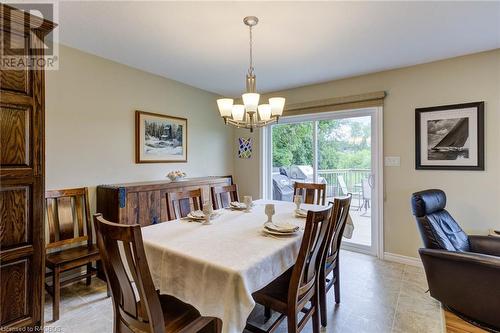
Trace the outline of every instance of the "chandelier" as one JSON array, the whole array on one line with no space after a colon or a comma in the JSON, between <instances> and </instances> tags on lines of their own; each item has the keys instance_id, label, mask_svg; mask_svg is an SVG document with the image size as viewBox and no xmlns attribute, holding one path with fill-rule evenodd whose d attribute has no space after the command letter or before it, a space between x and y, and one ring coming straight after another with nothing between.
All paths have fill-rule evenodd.
<instances>
[{"instance_id":1,"label":"chandelier","mask_svg":"<svg viewBox=\"0 0 500 333\"><path fill-rule=\"evenodd\" d=\"M217 99L217 103L220 114L226 124L229 124L239 128L245 128L253 132L254 128L258 128L263 127L278 121L283 112L285 102L285 98L279 97L273 97L269 99L267 104L259 104L260 94L256 93L256 78L253 65L252 34L252 29L258 22L258 18L254 16L248 16L243 19L244 24L249 27L249 68L246 77L246 93L242 94L242 100L243 104L234 104L234 100L230 98Z\"/></svg>"}]
</instances>

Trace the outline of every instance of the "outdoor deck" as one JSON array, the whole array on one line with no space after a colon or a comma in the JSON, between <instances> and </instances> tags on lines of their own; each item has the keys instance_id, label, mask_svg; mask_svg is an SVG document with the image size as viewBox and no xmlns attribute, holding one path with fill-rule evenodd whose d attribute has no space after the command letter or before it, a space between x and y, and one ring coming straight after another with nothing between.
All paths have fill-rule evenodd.
<instances>
[{"instance_id":1,"label":"outdoor deck","mask_svg":"<svg viewBox=\"0 0 500 333\"><path fill-rule=\"evenodd\" d=\"M344 238L343 242L349 242L357 244L371 246L371 213L369 208L366 212L362 207L359 211L357 207L352 207L350 210L350 215L353 221L354 227L353 235L351 239Z\"/></svg>"}]
</instances>

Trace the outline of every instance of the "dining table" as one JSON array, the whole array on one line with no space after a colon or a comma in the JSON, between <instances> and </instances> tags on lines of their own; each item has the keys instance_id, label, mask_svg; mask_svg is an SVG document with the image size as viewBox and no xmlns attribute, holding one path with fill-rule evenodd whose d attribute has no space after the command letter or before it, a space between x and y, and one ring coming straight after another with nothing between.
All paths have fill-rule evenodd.
<instances>
[{"instance_id":1,"label":"dining table","mask_svg":"<svg viewBox=\"0 0 500 333\"><path fill-rule=\"evenodd\" d=\"M299 250L306 219L295 215L295 203L269 200L256 200L250 211L223 209L218 211L219 215L208 224L180 219L152 225L142 228L143 243L153 282L161 294L169 294L195 307L202 316L216 317L222 319L222 332L237 333L243 332L248 317L256 305L251 294L262 288L286 271L295 263ZM291 223L300 227L298 232L290 236L274 236L263 232L263 226L267 219L265 212L265 204L275 204L275 213L272 219L274 224ZM303 210L324 210L324 206L301 204Z\"/></svg>"}]
</instances>

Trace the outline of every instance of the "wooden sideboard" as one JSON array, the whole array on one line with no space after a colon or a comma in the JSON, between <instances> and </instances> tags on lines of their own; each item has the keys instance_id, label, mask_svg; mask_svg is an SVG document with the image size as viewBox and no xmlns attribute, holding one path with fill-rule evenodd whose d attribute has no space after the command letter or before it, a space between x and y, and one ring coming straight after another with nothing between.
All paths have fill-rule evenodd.
<instances>
[{"instance_id":1,"label":"wooden sideboard","mask_svg":"<svg viewBox=\"0 0 500 333\"><path fill-rule=\"evenodd\" d=\"M102 185L97 187L97 207L96 211L103 214L104 218L110 221L125 224L139 224L142 226L168 221L166 193L196 189L201 188L204 201L212 201L210 188L214 186L228 185L232 185L232 176L224 176L222 177L213 177L191 178L175 182L163 181L132 183L108 185Z\"/></svg>"}]
</instances>

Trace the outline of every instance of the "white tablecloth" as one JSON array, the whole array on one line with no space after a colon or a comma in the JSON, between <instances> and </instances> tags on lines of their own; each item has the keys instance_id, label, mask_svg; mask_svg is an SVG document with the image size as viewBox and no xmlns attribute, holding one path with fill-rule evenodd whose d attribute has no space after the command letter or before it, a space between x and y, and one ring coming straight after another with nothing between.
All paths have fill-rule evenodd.
<instances>
[{"instance_id":1,"label":"white tablecloth","mask_svg":"<svg viewBox=\"0 0 500 333\"><path fill-rule=\"evenodd\" d=\"M226 210L209 225L179 220L162 223L141 228L148 262L154 283L161 293L172 295L196 307L202 315L218 317L223 320L223 332L238 333L243 331L248 317L255 305L251 294L268 284L294 264L300 246L301 232L293 237L276 238L264 237L261 232L263 224L267 219L264 213L264 204L271 202L276 204L276 213L272 220L278 223L282 221L293 222L303 226L305 219L295 218L293 214L294 203L258 200L250 213ZM320 206L302 205L306 209L318 209Z\"/></svg>"}]
</instances>

